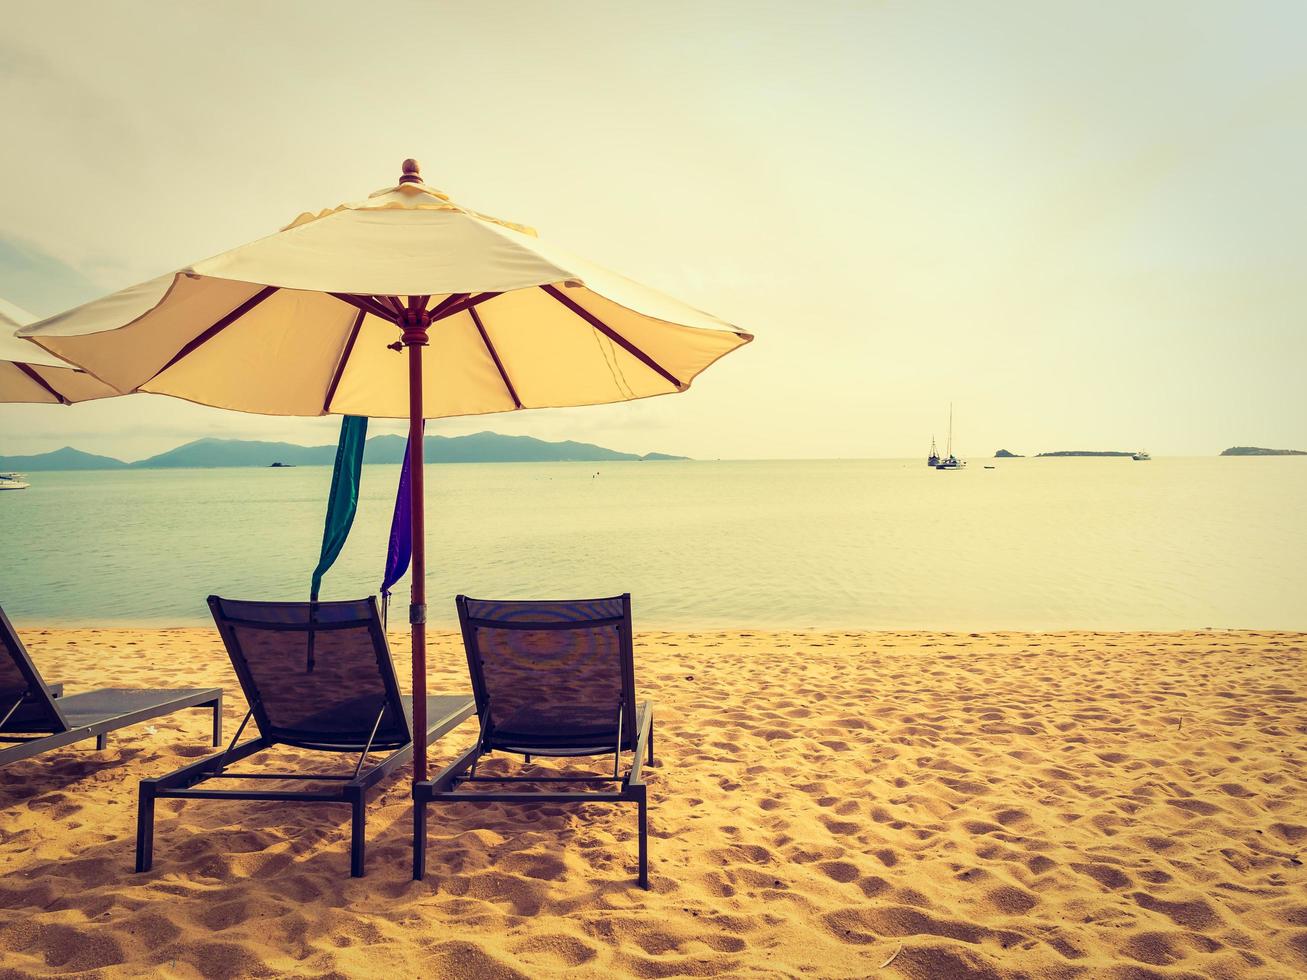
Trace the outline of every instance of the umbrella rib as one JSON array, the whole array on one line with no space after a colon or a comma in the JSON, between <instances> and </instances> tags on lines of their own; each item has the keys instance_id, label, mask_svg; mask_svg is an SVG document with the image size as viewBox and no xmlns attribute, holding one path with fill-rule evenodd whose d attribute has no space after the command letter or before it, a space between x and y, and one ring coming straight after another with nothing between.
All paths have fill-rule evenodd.
<instances>
[{"instance_id":1,"label":"umbrella rib","mask_svg":"<svg viewBox=\"0 0 1307 980\"><path fill-rule=\"evenodd\" d=\"M173 366L209 341L227 327L241 318L277 291L279 287L266 286L195 337L185 345L161 368L148 379L142 385L154 380Z\"/></svg>"},{"instance_id":2,"label":"umbrella rib","mask_svg":"<svg viewBox=\"0 0 1307 980\"><path fill-rule=\"evenodd\" d=\"M331 292L329 295L388 322L395 323L397 319L396 315L392 310L369 297L343 293Z\"/></svg>"},{"instance_id":3,"label":"umbrella rib","mask_svg":"<svg viewBox=\"0 0 1307 980\"><path fill-rule=\"evenodd\" d=\"M490 338L478 313L473 307L469 307L468 311L479 333L482 340L498 371L508 393L512 399L516 409L522 409L523 405Z\"/></svg>"},{"instance_id":4,"label":"umbrella rib","mask_svg":"<svg viewBox=\"0 0 1307 980\"><path fill-rule=\"evenodd\" d=\"M354 346L366 313L360 309L354 320L344 348L333 373L323 404L323 414L327 414Z\"/></svg>"},{"instance_id":5,"label":"umbrella rib","mask_svg":"<svg viewBox=\"0 0 1307 980\"><path fill-rule=\"evenodd\" d=\"M430 322L433 323L448 316L450 308L460 304L468 298L468 294L462 293L450 293L445 299L441 301L429 311Z\"/></svg>"},{"instance_id":6,"label":"umbrella rib","mask_svg":"<svg viewBox=\"0 0 1307 980\"><path fill-rule=\"evenodd\" d=\"M42 377L32 366L22 362L12 362L21 371L42 388L56 399L59 404L68 405L72 403Z\"/></svg>"},{"instance_id":7,"label":"umbrella rib","mask_svg":"<svg viewBox=\"0 0 1307 980\"><path fill-rule=\"evenodd\" d=\"M671 383L680 391L686 386L640 348L628 340L596 316L565 295L553 285L544 284L539 287L549 295L576 315L580 317L596 330L620 346L662 377Z\"/></svg>"},{"instance_id":8,"label":"umbrella rib","mask_svg":"<svg viewBox=\"0 0 1307 980\"><path fill-rule=\"evenodd\" d=\"M474 296L464 295L457 303L446 306L444 302L438 306L431 316L431 322L444 319L475 307L499 295L499 292L485 292ZM439 311L438 316L435 311Z\"/></svg>"}]
</instances>

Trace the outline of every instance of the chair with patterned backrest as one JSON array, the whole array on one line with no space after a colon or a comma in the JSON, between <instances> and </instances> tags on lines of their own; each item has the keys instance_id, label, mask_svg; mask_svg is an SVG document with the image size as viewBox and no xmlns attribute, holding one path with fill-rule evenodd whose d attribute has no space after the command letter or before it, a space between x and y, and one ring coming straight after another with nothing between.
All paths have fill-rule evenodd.
<instances>
[{"instance_id":1,"label":"chair with patterned backrest","mask_svg":"<svg viewBox=\"0 0 1307 980\"><path fill-rule=\"evenodd\" d=\"M480 728L476 744L434 779L414 784L414 878L421 879L425 872L427 804L504 802L511 803L635 803L638 807L640 885L647 888L647 795L641 765L653 763L653 703L636 701L630 595L586 600L531 601L478 600L459 595L456 600ZM481 758L494 751L522 755L528 764L533 756L575 757L613 755L612 775L487 775L476 771ZM528 789L530 785L573 788L562 791ZM631 752L631 766L622 774L622 756Z\"/></svg>"}]
</instances>

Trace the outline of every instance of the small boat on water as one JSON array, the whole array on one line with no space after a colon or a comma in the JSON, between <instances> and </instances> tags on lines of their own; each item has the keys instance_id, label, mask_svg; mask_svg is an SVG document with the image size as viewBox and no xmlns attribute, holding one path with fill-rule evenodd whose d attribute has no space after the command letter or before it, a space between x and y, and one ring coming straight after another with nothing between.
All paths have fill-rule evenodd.
<instances>
[{"instance_id":1,"label":"small boat on water","mask_svg":"<svg viewBox=\"0 0 1307 980\"><path fill-rule=\"evenodd\" d=\"M946 450L948 455L942 459L938 459L934 464L935 470L959 470L966 467L966 461L958 458L953 452L952 447L953 425L953 407L950 403L949 437Z\"/></svg>"},{"instance_id":2,"label":"small boat on water","mask_svg":"<svg viewBox=\"0 0 1307 980\"><path fill-rule=\"evenodd\" d=\"M1151 456L1146 451L1136 451L1131 458L1135 461L1147 461L1151 460Z\"/></svg>"},{"instance_id":3,"label":"small boat on water","mask_svg":"<svg viewBox=\"0 0 1307 980\"><path fill-rule=\"evenodd\" d=\"M934 436L932 436L932 443L930 452L927 463L928 467L934 468L938 466L940 462L940 458L936 446L936 442Z\"/></svg>"},{"instance_id":4,"label":"small boat on water","mask_svg":"<svg viewBox=\"0 0 1307 980\"><path fill-rule=\"evenodd\" d=\"M21 490L29 488L30 484L20 479L23 474L13 473L4 473L0 475L0 490Z\"/></svg>"}]
</instances>

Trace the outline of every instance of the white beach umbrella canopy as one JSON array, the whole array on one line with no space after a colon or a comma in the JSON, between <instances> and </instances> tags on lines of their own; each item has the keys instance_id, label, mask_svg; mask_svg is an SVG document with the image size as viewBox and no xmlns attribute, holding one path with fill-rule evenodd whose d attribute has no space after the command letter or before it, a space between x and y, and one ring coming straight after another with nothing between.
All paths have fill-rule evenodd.
<instances>
[{"instance_id":1,"label":"white beach umbrella canopy","mask_svg":"<svg viewBox=\"0 0 1307 980\"><path fill-rule=\"evenodd\" d=\"M22 329L20 333L121 391L151 391L242 412L307 416L338 414L409 419L411 493L414 780L426 779L425 542L422 419L540 408L611 403L685 391L697 375L725 354L751 341L751 334L538 240L530 229L470 211L422 182L415 161L407 160L399 183L359 202L301 216L276 234Z\"/></svg>"},{"instance_id":2,"label":"white beach umbrella canopy","mask_svg":"<svg viewBox=\"0 0 1307 980\"><path fill-rule=\"evenodd\" d=\"M0 403L33 403L66 404L116 395L115 389L51 354L34 343L17 338L14 331L36 318L11 303L0 298Z\"/></svg>"},{"instance_id":3,"label":"white beach umbrella canopy","mask_svg":"<svg viewBox=\"0 0 1307 980\"><path fill-rule=\"evenodd\" d=\"M408 367L392 347L400 339L396 320L408 297L423 297L432 320L424 365L422 415L435 418L536 408L602 404L679 392L716 359L753 339L742 330L538 240L531 230L473 212L419 181L416 164L408 160L401 183L357 202L301 216L280 232L30 326L21 333L54 354L72 361L120 391L148 391L244 412L297 416L348 414L390 418L409 418Z\"/></svg>"}]
</instances>

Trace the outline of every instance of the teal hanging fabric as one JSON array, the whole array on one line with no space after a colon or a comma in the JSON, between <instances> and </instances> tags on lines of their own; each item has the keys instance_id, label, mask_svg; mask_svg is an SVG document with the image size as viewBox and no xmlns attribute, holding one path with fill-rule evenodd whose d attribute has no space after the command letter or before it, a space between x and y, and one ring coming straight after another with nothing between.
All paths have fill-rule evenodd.
<instances>
[{"instance_id":1,"label":"teal hanging fabric","mask_svg":"<svg viewBox=\"0 0 1307 980\"><path fill-rule=\"evenodd\" d=\"M336 560L346 541L356 513L357 507L368 421L366 417L344 416L342 421L329 498L320 560L312 575L310 601L317 601L323 576Z\"/></svg>"}]
</instances>

